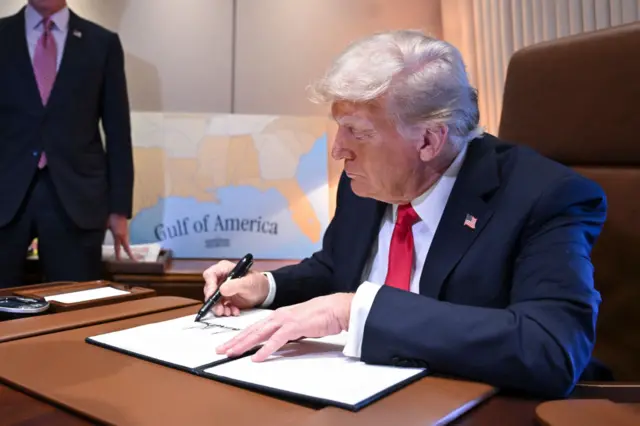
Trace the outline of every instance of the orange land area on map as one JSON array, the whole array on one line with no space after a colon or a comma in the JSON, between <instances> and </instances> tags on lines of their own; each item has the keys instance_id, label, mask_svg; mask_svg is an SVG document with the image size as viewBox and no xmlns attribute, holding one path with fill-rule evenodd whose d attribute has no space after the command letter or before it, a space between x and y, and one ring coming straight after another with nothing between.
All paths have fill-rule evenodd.
<instances>
[{"instance_id":1,"label":"orange land area on map","mask_svg":"<svg viewBox=\"0 0 640 426\"><path fill-rule=\"evenodd\" d=\"M198 151L195 158L179 158L167 156L161 147L134 147L136 169L134 207L134 215L142 209L154 206L160 198L174 196L188 196L204 202L215 202L215 188L233 185L249 185L260 190L276 189L287 199L294 222L311 241L316 242L321 238L321 224L304 192L294 177L279 179L266 179L262 177L260 169L260 154L251 135L223 136L205 135L199 144ZM279 132L294 133L296 137L278 138L278 143L283 144L293 161L298 161L303 154L309 152L318 138L329 131L329 147L332 134L328 120L311 117L280 117L267 125L261 134L278 136ZM336 181L337 177L331 177L332 170L337 170L334 164L329 166L330 183ZM277 168L278 157L269 160L274 161ZM333 202L329 208L332 213Z\"/></svg>"}]
</instances>

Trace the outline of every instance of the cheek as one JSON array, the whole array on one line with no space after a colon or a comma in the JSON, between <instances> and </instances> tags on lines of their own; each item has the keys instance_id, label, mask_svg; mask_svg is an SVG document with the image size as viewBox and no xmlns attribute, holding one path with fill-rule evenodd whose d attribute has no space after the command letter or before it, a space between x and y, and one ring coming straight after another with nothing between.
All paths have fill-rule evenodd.
<instances>
[{"instance_id":1,"label":"cheek","mask_svg":"<svg viewBox=\"0 0 640 426\"><path fill-rule=\"evenodd\" d=\"M389 149L383 145L375 149L370 150L367 154L368 163L377 170L383 170L392 171L402 165L401 157L397 151L398 150Z\"/></svg>"}]
</instances>

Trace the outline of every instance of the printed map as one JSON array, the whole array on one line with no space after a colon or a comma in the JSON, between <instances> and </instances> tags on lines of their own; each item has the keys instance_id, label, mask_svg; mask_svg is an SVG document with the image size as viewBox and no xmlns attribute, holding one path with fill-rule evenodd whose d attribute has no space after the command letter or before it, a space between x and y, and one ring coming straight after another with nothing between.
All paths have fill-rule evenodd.
<instances>
[{"instance_id":1,"label":"printed map","mask_svg":"<svg viewBox=\"0 0 640 426\"><path fill-rule=\"evenodd\" d=\"M305 257L321 247L321 239L329 221L328 161L328 118L314 117L219 114L188 114L133 112L132 126L136 173L134 203L134 216L130 224L131 242L137 244L161 241L163 247L172 249L175 257L200 258L238 258L250 251L257 258L285 259Z\"/></svg>"}]
</instances>

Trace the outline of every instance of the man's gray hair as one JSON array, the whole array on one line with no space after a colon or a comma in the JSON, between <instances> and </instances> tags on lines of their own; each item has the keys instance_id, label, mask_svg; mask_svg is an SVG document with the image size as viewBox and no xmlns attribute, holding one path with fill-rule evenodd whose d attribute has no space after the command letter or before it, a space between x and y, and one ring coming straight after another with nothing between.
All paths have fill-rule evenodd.
<instances>
[{"instance_id":1,"label":"man's gray hair","mask_svg":"<svg viewBox=\"0 0 640 426\"><path fill-rule=\"evenodd\" d=\"M449 139L458 147L483 133L478 126L479 116L477 92L470 84L460 52L452 45L444 41L429 37L420 31L412 30L400 30L373 35L353 43L338 57L325 75L311 87L311 100L315 102L326 102L345 101L359 103L367 103L382 99L397 122L399 131L405 134L413 128L417 130L443 124L449 127Z\"/></svg>"}]
</instances>

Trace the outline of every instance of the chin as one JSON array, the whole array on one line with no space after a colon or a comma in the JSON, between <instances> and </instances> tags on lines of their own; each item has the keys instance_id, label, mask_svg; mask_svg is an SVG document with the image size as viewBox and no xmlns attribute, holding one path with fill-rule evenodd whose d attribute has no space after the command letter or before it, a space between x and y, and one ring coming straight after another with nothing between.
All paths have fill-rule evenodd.
<instances>
[{"instance_id":1,"label":"chin","mask_svg":"<svg viewBox=\"0 0 640 426\"><path fill-rule=\"evenodd\" d=\"M369 187L361 182L358 181L351 178L350 183L351 188L355 195L360 196L358 197L370 198L371 196L371 192Z\"/></svg>"}]
</instances>

